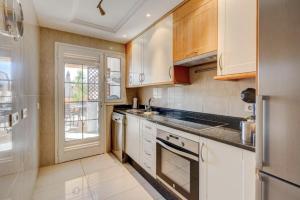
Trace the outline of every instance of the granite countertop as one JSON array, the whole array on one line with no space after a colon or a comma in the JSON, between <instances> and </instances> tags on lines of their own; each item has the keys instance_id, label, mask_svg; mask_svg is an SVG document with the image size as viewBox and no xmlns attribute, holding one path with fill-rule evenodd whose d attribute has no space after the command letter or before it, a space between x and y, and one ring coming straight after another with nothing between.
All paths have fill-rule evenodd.
<instances>
[{"instance_id":1,"label":"granite countertop","mask_svg":"<svg viewBox=\"0 0 300 200\"><path fill-rule=\"evenodd\" d=\"M188 121L186 125L182 125L182 123L176 123L176 119L171 118L166 116L156 115L146 115L140 112L134 112L133 110L123 109L116 109L113 111L118 112L124 114L132 114L143 118L149 121L162 125L179 130L189 133L193 134L213 140L227 144L247 150L254 152L255 152L255 146L252 144L244 144L241 139L241 132L237 130L232 129L220 126L212 128L197 130L193 128L190 128L189 125L197 125L197 123L189 122ZM178 122L180 121L179 119Z\"/></svg>"}]
</instances>

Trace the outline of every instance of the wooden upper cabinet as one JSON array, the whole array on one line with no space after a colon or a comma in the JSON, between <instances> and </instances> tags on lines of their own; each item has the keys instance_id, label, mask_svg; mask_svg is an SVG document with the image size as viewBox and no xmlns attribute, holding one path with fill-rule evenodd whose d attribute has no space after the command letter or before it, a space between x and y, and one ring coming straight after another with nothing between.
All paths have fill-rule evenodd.
<instances>
[{"instance_id":1,"label":"wooden upper cabinet","mask_svg":"<svg viewBox=\"0 0 300 200\"><path fill-rule=\"evenodd\" d=\"M245 77L251 77L255 76L256 66L256 48L257 40L256 42L257 28L257 0L218 0L218 39L219 37L218 46L218 77L215 78L222 80L222 77L226 76L226 79L237 79Z\"/></svg>"},{"instance_id":2,"label":"wooden upper cabinet","mask_svg":"<svg viewBox=\"0 0 300 200\"><path fill-rule=\"evenodd\" d=\"M218 50L217 49L217 34L218 26L217 19L218 21L217 10L217 0L191 0L179 8L173 13L174 17L173 28L173 56L174 62L176 62L192 57Z\"/></svg>"}]
</instances>

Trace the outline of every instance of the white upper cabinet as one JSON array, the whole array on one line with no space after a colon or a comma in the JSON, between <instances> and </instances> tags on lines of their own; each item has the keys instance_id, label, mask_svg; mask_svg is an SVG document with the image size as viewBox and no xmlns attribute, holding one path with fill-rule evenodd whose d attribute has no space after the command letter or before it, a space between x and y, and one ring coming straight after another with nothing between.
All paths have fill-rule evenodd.
<instances>
[{"instance_id":1,"label":"white upper cabinet","mask_svg":"<svg viewBox=\"0 0 300 200\"><path fill-rule=\"evenodd\" d=\"M127 62L127 74L128 78L127 82L127 86L131 87L147 85L151 85L167 83L171 83L172 79L173 57L173 16L169 15L153 26L140 36L127 45L127 59L130 59Z\"/></svg>"},{"instance_id":2,"label":"white upper cabinet","mask_svg":"<svg viewBox=\"0 0 300 200\"><path fill-rule=\"evenodd\" d=\"M257 15L257 0L218 0L218 76L236 74L251 72L256 72L256 43Z\"/></svg>"},{"instance_id":3,"label":"white upper cabinet","mask_svg":"<svg viewBox=\"0 0 300 200\"><path fill-rule=\"evenodd\" d=\"M143 34L143 77L143 84L152 84L159 83L170 82L172 77L171 78L170 72L173 66L173 19L172 15L165 18L158 23Z\"/></svg>"},{"instance_id":4,"label":"white upper cabinet","mask_svg":"<svg viewBox=\"0 0 300 200\"><path fill-rule=\"evenodd\" d=\"M136 86L141 84L141 80L142 66L142 50L143 42L142 38L138 38L132 41L132 47L131 61L131 65L129 69L129 85L132 86Z\"/></svg>"}]
</instances>

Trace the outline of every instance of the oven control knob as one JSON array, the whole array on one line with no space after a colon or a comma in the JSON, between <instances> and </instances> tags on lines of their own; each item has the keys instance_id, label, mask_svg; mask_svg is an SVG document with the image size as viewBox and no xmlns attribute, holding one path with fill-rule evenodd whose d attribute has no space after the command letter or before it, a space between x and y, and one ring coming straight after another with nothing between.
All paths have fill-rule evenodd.
<instances>
[{"instance_id":1,"label":"oven control knob","mask_svg":"<svg viewBox=\"0 0 300 200\"><path fill-rule=\"evenodd\" d=\"M169 140L171 138L168 136L167 135L166 140Z\"/></svg>"},{"instance_id":2,"label":"oven control knob","mask_svg":"<svg viewBox=\"0 0 300 200\"><path fill-rule=\"evenodd\" d=\"M184 141L183 143L182 141L181 144L184 148L185 144Z\"/></svg>"}]
</instances>

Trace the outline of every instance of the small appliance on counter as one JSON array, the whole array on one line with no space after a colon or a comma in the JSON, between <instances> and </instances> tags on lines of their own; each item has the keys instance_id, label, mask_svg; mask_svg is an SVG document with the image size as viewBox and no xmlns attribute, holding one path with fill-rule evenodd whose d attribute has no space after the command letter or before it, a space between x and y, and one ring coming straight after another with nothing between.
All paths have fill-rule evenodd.
<instances>
[{"instance_id":1,"label":"small appliance on counter","mask_svg":"<svg viewBox=\"0 0 300 200\"><path fill-rule=\"evenodd\" d=\"M249 143L254 144L255 142L255 132L256 128L255 121L255 112L256 94L256 90L253 88L247 88L247 89L241 92L241 98L244 102L248 103L253 104L253 111L252 115L246 118L246 121L242 121L240 125L241 127L242 134L241 135L242 142L246 144Z\"/></svg>"},{"instance_id":2,"label":"small appliance on counter","mask_svg":"<svg viewBox=\"0 0 300 200\"><path fill-rule=\"evenodd\" d=\"M132 108L135 109L139 108L138 107L138 98L134 97L136 98L133 98L133 104Z\"/></svg>"}]
</instances>

